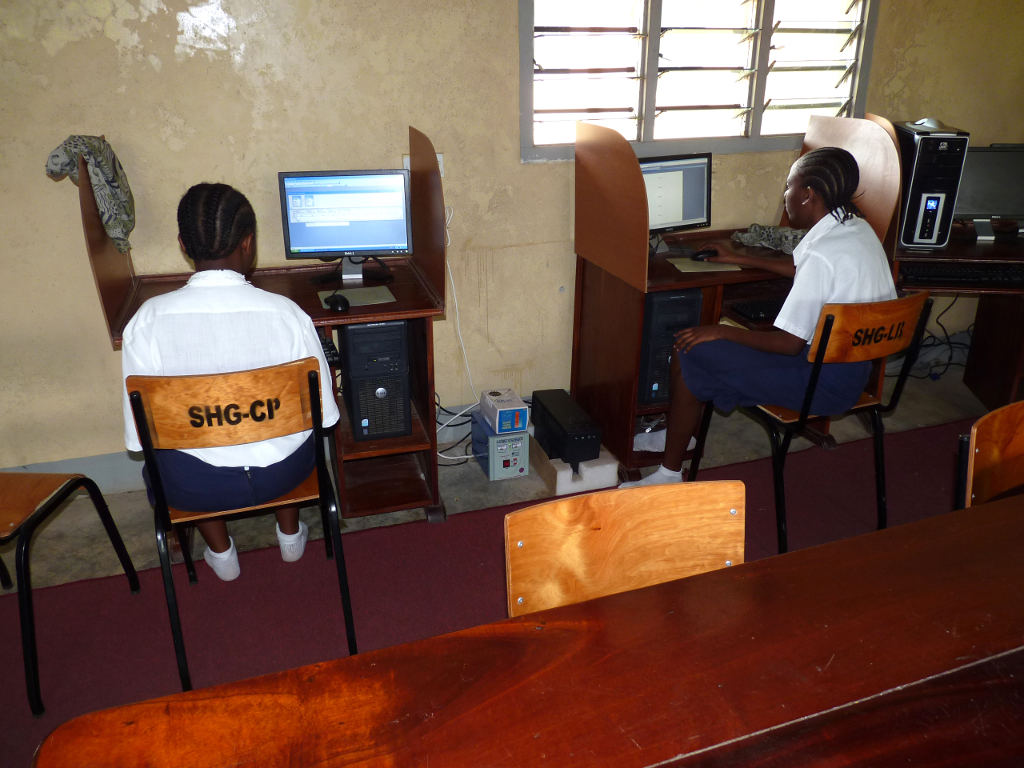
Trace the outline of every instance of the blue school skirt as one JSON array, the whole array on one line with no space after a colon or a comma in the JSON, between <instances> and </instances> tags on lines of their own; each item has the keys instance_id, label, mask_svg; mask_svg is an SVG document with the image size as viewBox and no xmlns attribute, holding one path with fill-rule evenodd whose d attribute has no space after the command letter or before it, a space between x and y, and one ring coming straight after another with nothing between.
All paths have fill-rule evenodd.
<instances>
[{"instance_id":1,"label":"blue school skirt","mask_svg":"<svg viewBox=\"0 0 1024 768\"><path fill-rule=\"evenodd\" d=\"M171 507L188 511L218 511L257 505L273 500L296 487L308 477L315 465L315 451L314 436L310 437L294 452L283 460L266 467L226 467L211 465L189 454L174 450L157 450L155 454L168 503ZM143 475L151 505L155 502L148 470L144 467Z\"/></svg>"},{"instance_id":2,"label":"blue school skirt","mask_svg":"<svg viewBox=\"0 0 1024 768\"><path fill-rule=\"evenodd\" d=\"M752 406L762 404L780 405L796 411L800 411L813 364L807 360L807 348L798 355L785 355L766 352L725 340L716 340L698 344L686 352L676 353L687 388L702 402L712 401L717 409L728 412L739 406ZM863 390L871 370L871 362L823 364L811 410L812 414L826 416L842 414L855 404Z\"/></svg>"}]
</instances>

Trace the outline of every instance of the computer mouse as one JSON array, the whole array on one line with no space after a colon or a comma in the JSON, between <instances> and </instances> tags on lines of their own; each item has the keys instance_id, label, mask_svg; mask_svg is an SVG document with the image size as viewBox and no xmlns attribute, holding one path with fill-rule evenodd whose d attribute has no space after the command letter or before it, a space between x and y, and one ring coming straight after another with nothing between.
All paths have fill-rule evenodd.
<instances>
[{"instance_id":1,"label":"computer mouse","mask_svg":"<svg viewBox=\"0 0 1024 768\"><path fill-rule=\"evenodd\" d=\"M324 302L327 307L334 311L341 312L347 311L350 306L349 300L343 295L339 293L334 293L325 298Z\"/></svg>"},{"instance_id":2,"label":"computer mouse","mask_svg":"<svg viewBox=\"0 0 1024 768\"><path fill-rule=\"evenodd\" d=\"M716 248L704 248L696 251L691 255L691 259L698 261L703 261L712 256L718 256Z\"/></svg>"}]
</instances>

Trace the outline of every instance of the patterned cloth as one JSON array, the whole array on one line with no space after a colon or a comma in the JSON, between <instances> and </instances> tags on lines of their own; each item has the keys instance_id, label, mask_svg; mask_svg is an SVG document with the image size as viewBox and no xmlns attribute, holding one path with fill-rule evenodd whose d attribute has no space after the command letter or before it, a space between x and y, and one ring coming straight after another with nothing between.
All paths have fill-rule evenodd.
<instances>
[{"instance_id":1,"label":"patterned cloth","mask_svg":"<svg viewBox=\"0 0 1024 768\"><path fill-rule=\"evenodd\" d=\"M122 253L130 251L128 236L135 226L134 200L128 181L119 161L107 141L101 136L72 135L50 153L46 165L46 172L49 177L58 181L68 176L74 184L78 186L78 157L84 156L101 220L107 233Z\"/></svg>"},{"instance_id":2,"label":"patterned cloth","mask_svg":"<svg viewBox=\"0 0 1024 768\"><path fill-rule=\"evenodd\" d=\"M806 231L785 227L752 224L746 232L734 232L731 238L734 242L749 246L761 246L791 254L804 235Z\"/></svg>"}]
</instances>

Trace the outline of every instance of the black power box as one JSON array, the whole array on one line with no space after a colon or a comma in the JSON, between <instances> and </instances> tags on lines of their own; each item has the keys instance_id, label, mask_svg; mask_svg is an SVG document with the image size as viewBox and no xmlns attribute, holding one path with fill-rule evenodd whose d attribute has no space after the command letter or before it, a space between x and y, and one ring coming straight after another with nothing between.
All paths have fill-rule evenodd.
<instances>
[{"instance_id":1,"label":"black power box","mask_svg":"<svg viewBox=\"0 0 1024 768\"><path fill-rule=\"evenodd\" d=\"M579 473L579 463L596 459L600 456L601 430L564 389L536 390L532 393L531 416L534 427L534 437L549 459L560 459L570 465L575 473Z\"/></svg>"}]
</instances>

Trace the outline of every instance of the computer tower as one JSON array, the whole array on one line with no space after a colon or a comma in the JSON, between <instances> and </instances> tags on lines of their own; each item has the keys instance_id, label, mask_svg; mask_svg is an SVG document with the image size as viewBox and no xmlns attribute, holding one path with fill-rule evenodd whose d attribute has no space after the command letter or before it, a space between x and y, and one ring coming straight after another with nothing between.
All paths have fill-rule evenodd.
<instances>
[{"instance_id":1,"label":"computer tower","mask_svg":"<svg viewBox=\"0 0 1024 768\"><path fill-rule=\"evenodd\" d=\"M411 433L411 409L409 393L409 370L406 321L401 321L345 325L339 331L343 395L350 419L354 439L359 441L407 435Z\"/></svg>"},{"instance_id":2,"label":"computer tower","mask_svg":"<svg viewBox=\"0 0 1024 768\"><path fill-rule=\"evenodd\" d=\"M902 195L899 245L906 248L927 249L942 248L948 243L957 193L969 139L969 133L945 125L933 119L923 119L913 122L896 123L895 127L900 147L902 170Z\"/></svg>"},{"instance_id":3,"label":"computer tower","mask_svg":"<svg viewBox=\"0 0 1024 768\"><path fill-rule=\"evenodd\" d=\"M645 305L638 387L638 402L645 405L668 402L670 393L670 368L675 333L684 328L698 325L700 321L702 291L698 288L649 293L645 296Z\"/></svg>"}]
</instances>

